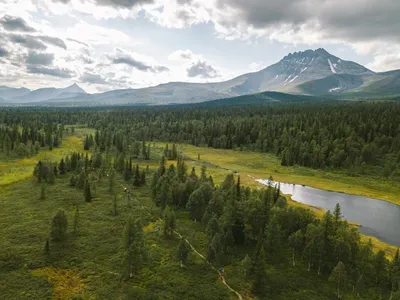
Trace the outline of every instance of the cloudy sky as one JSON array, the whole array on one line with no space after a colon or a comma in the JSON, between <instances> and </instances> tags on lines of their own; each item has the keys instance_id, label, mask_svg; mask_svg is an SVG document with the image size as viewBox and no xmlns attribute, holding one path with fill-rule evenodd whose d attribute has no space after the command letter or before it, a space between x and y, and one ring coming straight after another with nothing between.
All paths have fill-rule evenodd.
<instances>
[{"instance_id":1,"label":"cloudy sky","mask_svg":"<svg viewBox=\"0 0 400 300\"><path fill-rule=\"evenodd\" d=\"M382 71L400 68L400 1L395 0L212 0L0 0L0 85L19 87L23 86L32 89L51 86L63 87L76 83L89 92L98 92L121 88L137 88L173 81L207 82L225 80L244 73L261 69L278 61L290 52L323 47L329 52L344 59L357 61L375 71Z\"/></svg>"}]
</instances>

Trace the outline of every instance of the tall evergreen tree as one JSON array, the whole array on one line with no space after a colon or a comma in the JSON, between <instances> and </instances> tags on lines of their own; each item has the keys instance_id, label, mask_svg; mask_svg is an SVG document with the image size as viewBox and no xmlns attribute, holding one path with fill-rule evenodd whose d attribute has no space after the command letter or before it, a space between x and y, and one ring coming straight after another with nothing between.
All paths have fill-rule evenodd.
<instances>
[{"instance_id":1,"label":"tall evergreen tree","mask_svg":"<svg viewBox=\"0 0 400 300\"><path fill-rule=\"evenodd\" d=\"M59 209L56 214L52 219L50 235L53 241L61 241L65 239L67 235L68 220L65 212L63 209Z\"/></svg>"}]
</instances>

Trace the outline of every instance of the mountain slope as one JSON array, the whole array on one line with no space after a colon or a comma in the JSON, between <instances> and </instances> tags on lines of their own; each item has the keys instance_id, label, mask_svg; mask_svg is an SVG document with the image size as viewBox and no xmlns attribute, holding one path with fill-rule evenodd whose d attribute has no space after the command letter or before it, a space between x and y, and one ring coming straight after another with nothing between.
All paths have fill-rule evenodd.
<instances>
[{"instance_id":1,"label":"mountain slope","mask_svg":"<svg viewBox=\"0 0 400 300\"><path fill-rule=\"evenodd\" d=\"M2 98L4 100L11 99L11 98L23 96L29 93L30 91L29 89L25 88L13 88L5 86L0 86L0 98Z\"/></svg>"},{"instance_id":2,"label":"mountain slope","mask_svg":"<svg viewBox=\"0 0 400 300\"><path fill-rule=\"evenodd\" d=\"M354 62L342 60L339 58L330 54L325 49L318 49L316 50L307 50L303 52L297 52L288 55L278 62L258 72L245 74L229 81L233 87L229 90L240 95L253 92L260 92L268 90L291 92L298 91L297 86L303 83L324 78L336 74L362 75L374 73L370 70Z\"/></svg>"},{"instance_id":3,"label":"mountain slope","mask_svg":"<svg viewBox=\"0 0 400 300\"><path fill-rule=\"evenodd\" d=\"M43 88L32 91L23 95L7 99L11 103L31 103L45 101L51 99L62 99L74 97L79 96L86 94L87 93L76 84L71 85L65 88Z\"/></svg>"},{"instance_id":4,"label":"mountain slope","mask_svg":"<svg viewBox=\"0 0 400 300\"><path fill-rule=\"evenodd\" d=\"M128 104L145 105L156 105L193 103L271 91L296 94L310 95L347 96L353 95L367 97L381 95L393 95L400 94L400 69L387 72L376 73L354 62L344 60L329 53L325 49L320 48L316 50L309 50L289 54L276 63L257 72L247 73L223 82L200 83L171 82L151 87L136 89L129 89L115 90L102 93L88 94L75 84L63 89L47 88L19 94L11 98L2 96L0 88L0 95L6 102L31 104L40 103L47 105L124 105Z\"/></svg>"}]
</instances>

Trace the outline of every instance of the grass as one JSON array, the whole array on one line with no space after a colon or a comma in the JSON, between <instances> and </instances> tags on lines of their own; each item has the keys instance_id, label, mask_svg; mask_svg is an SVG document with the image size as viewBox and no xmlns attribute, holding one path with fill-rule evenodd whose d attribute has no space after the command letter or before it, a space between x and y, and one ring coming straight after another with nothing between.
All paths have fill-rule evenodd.
<instances>
[{"instance_id":1,"label":"grass","mask_svg":"<svg viewBox=\"0 0 400 300\"><path fill-rule=\"evenodd\" d=\"M75 131L75 135L67 136L63 138L61 147L51 150L41 149L38 154L29 158L17 159L3 159L0 163L0 186L8 185L32 177L34 167L39 160L58 162L64 157L70 153L76 151L84 152L82 138L90 130L86 129L78 128Z\"/></svg>"},{"instance_id":2,"label":"grass","mask_svg":"<svg viewBox=\"0 0 400 300\"><path fill-rule=\"evenodd\" d=\"M270 176L277 181L290 183L301 184L324 190L354 194L387 201L400 205L400 185L391 181L369 177L352 177L340 172L332 172L317 170L299 166L287 167L281 166L280 161L272 154L264 153L218 149L204 147L200 147L184 144L178 144L177 149L186 159L187 164L191 167L196 167L198 171L203 164L207 165L207 170L213 177L216 183L222 182L226 175L230 172L236 172L241 175L241 183L247 186L256 187L262 187L264 186L254 180L260 178L266 179ZM372 236L361 235L364 242L372 239L375 251L383 250L389 258L395 254L397 247L385 243ZM311 209L318 217L322 217L326 213L324 209L318 207L310 206L291 200L290 196L286 196L290 205L307 208ZM160 156L161 150L165 147L165 143L159 142L154 144ZM359 226L359 224L352 222L348 222L354 226ZM200 153L200 160L197 158Z\"/></svg>"},{"instance_id":3,"label":"grass","mask_svg":"<svg viewBox=\"0 0 400 300\"><path fill-rule=\"evenodd\" d=\"M216 273L198 257L191 252L186 266L182 269L176 257L178 242L176 238L165 239L162 232L156 229L162 225L158 221L159 209L152 204L149 186L135 189L133 194L137 200L128 207L121 187L128 185L117 175L118 214L114 217L112 197L108 192L107 180L103 178L99 183L92 203L84 202L83 191L68 186L70 174L58 177L54 185L46 185L46 200L40 200L40 186L32 176L33 165L25 164L20 160L2 162L8 165L13 163L30 172L28 176L19 178L1 186L0 217L0 298L17 300L25 299L142 299L146 292L154 299L237 299L220 282ZM221 152L211 149L180 145L180 150L193 160L187 160L188 166L196 166L198 172L202 163L206 162L210 173L218 183L224 178L229 169L239 171L244 184L257 186L253 179L245 175L268 177L268 173L263 171L264 161L254 161L261 153ZM325 279L287 266L269 269L267 288L271 299L332 299L332 291ZM147 256L140 273L127 281L121 280L122 261L120 248L124 224L130 214L142 219ZM207 252L203 225L188 220L185 211L177 211L177 229L202 253ZM45 256L44 247L49 231L51 219L59 208L64 208L68 217L68 239L63 243L51 243L50 256ZM239 249L233 260L226 267L226 277L229 284L249 298L249 282L240 272L239 265L247 250ZM35 160L42 155L54 155L52 159L60 159L60 154L83 149L81 138L86 129L81 129L76 136L66 137L60 149L53 150L50 154L43 151ZM151 161L135 160L142 168L148 165L154 170L162 153L157 148L152 150ZM79 205L78 232L73 233L73 214ZM386 245L374 240L373 245L393 250ZM253 167L247 164L261 165L250 172ZM201 161L196 159L201 148ZM146 179L151 182L151 170Z\"/></svg>"},{"instance_id":4,"label":"grass","mask_svg":"<svg viewBox=\"0 0 400 300\"><path fill-rule=\"evenodd\" d=\"M246 185L251 186L262 186L254 180L260 178L266 179L271 175L275 181L305 185L320 189L364 196L400 204L400 183L379 177L364 176L360 177L353 177L348 175L343 172L338 172L318 170L299 166L285 167L281 166L280 161L275 155L265 153L219 149L200 147L184 144L178 144L178 150L186 157L189 164L200 167L202 163L206 164L208 171L218 180L224 178L228 172L235 171L241 175L241 182ZM166 143L155 143L158 148L164 147ZM197 159L200 153L200 160Z\"/></svg>"},{"instance_id":5,"label":"grass","mask_svg":"<svg viewBox=\"0 0 400 300\"><path fill-rule=\"evenodd\" d=\"M103 178L98 185L93 203L84 202L83 191L68 186L70 174L57 178L55 184L46 186L46 200L40 200L40 186L32 176L33 167L37 159L50 153L42 152L29 163L21 164L22 160L5 162L9 166L16 165L30 172L1 186L0 219L0 298L12 299L140 299L143 292L152 293L155 299L234 299L233 295L220 284L217 274L193 254L190 254L189 262L185 268L181 268L176 256L178 240L174 238L165 239L162 232L154 230L161 225L156 221L160 210L153 206L148 186L133 190L134 196L141 204L132 200L132 206L128 207L121 187L127 185L118 174L116 186L118 197L118 215L114 216L112 212L113 208L112 197L108 192L107 180ZM140 273L128 281L121 281L122 262L120 249L123 228L129 214L141 218L144 226L144 237L148 255ZM52 217L59 208L63 208L67 213L69 224L69 230L67 241L61 244L51 243L50 257L44 254L44 247L48 234ZM78 136L68 137L64 140L62 147L51 152L51 159L59 160L61 156L75 150L82 151L83 145L81 141L82 131ZM78 232L73 234L73 217L77 204L79 208ZM149 164L153 168L157 167L158 155L155 159L149 161L135 160L142 168ZM150 173L147 180L151 180Z\"/></svg>"}]
</instances>

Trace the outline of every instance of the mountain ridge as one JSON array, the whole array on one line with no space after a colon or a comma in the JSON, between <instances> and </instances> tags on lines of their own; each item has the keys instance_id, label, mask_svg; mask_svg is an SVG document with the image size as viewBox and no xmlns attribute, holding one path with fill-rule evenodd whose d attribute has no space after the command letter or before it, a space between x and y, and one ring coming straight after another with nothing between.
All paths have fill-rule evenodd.
<instances>
[{"instance_id":1,"label":"mountain ridge","mask_svg":"<svg viewBox=\"0 0 400 300\"><path fill-rule=\"evenodd\" d=\"M0 86L0 97L10 103L34 103L53 104L69 102L76 104L105 105L122 104L142 104L155 105L193 103L233 97L269 91L305 95L349 95L353 94L366 96L380 94L385 95L400 94L400 70L393 70L385 72L375 72L355 62L344 60L328 52L322 48L314 50L307 50L290 53L277 62L258 71L247 73L225 81L208 83L170 82L143 88L114 90L98 93L88 94L75 83L63 89L49 88L44 88L32 91L27 89L20 92L22 95L12 98L3 96Z\"/></svg>"}]
</instances>

